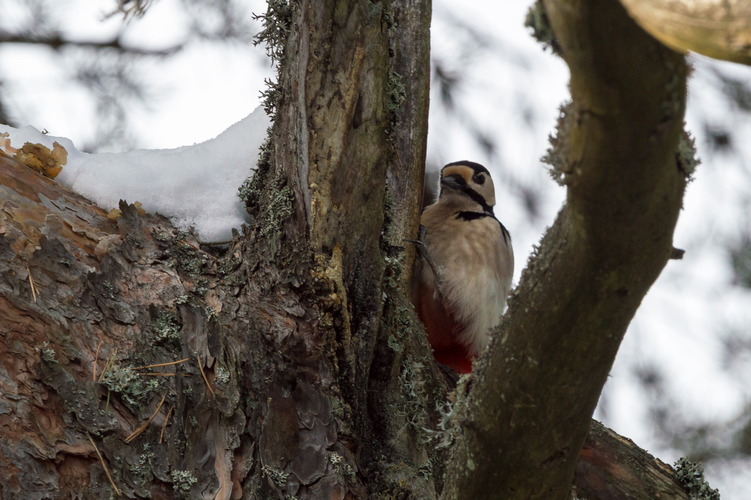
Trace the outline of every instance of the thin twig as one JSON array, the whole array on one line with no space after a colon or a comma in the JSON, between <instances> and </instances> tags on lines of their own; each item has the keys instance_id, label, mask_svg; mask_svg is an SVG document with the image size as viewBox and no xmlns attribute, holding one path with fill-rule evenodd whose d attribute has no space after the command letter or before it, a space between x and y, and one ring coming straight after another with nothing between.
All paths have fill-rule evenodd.
<instances>
[{"instance_id":1,"label":"thin twig","mask_svg":"<svg viewBox=\"0 0 751 500\"><path fill-rule=\"evenodd\" d=\"M30 284L31 289L33 296L34 302L36 303L37 302L36 293L35 287L31 272L30 271L28 267L26 267Z\"/></svg>"},{"instance_id":2,"label":"thin twig","mask_svg":"<svg viewBox=\"0 0 751 500\"><path fill-rule=\"evenodd\" d=\"M184 46L183 42L179 44L161 50L157 50L135 47L123 44L120 37L105 41L69 40L64 38L60 35L55 35L36 37L32 37L25 34L18 35L4 32L0 32L0 43L40 44L51 48L58 51L64 47L78 47L89 48L97 50L106 49L113 49L121 54L128 54L150 56L163 57L168 56L180 51Z\"/></svg>"},{"instance_id":3,"label":"thin twig","mask_svg":"<svg viewBox=\"0 0 751 500\"><path fill-rule=\"evenodd\" d=\"M99 458L107 476L111 484L118 496L120 496L120 493L112 478L104 460L95 443L87 431L87 436L95 450Z\"/></svg>"},{"instance_id":4,"label":"thin twig","mask_svg":"<svg viewBox=\"0 0 751 500\"><path fill-rule=\"evenodd\" d=\"M93 381L96 382L96 377L98 358L101 346L103 342L104 341L100 341L98 345L96 353L95 358L93 373Z\"/></svg>"},{"instance_id":5,"label":"thin twig","mask_svg":"<svg viewBox=\"0 0 751 500\"><path fill-rule=\"evenodd\" d=\"M235 240L232 239L223 241L207 242L200 242L200 245L213 246L220 246L232 244L231 243Z\"/></svg>"},{"instance_id":6,"label":"thin twig","mask_svg":"<svg viewBox=\"0 0 751 500\"><path fill-rule=\"evenodd\" d=\"M110 390L108 390L107 400L106 402L105 413L108 409L108 408L110 400Z\"/></svg>"},{"instance_id":7,"label":"thin twig","mask_svg":"<svg viewBox=\"0 0 751 500\"><path fill-rule=\"evenodd\" d=\"M102 382L103 378L109 367L113 361L116 355L118 348L116 347L109 358L108 361L105 366L102 373L99 378L98 382Z\"/></svg>"},{"instance_id":8,"label":"thin twig","mask_svg":"<svg viewBox=\"0 0 751 500\"><path fill-rule=\"evenodd\" d=\"M163 425L161 430L159 443L161 444L163 440L163 437L164 431L166 427L170 417L175 407L173 405L169 410L167 416L165 417L165 421Z\"/></svg>"},{"instance_id":9,"label":"thin twig","mask_svg":"<svg viewBox=\"0 0 751 500\"><path fill-rule=\"evenodd\" d=\"M154 412L150 418L142 424L135 430L125 439L125 443L129 443L139 435L147 428L151 421L155 418L161 407L163 403L166 398L166 394L165 394Z\"/></svg>"},{"instance_id":10,"label":"thin twig","mask_svg":"<svg viewBox=\"0 0 751 500\"><path fill-rule=\"evenodd\" d=\"M150 368L160 367L164 366L168 366L182 363L189 360L191 358L186 358L178 361L149 365L132 368L132 370L140 370Z\"/></svg>"},{"instance_id":11,"label":"thin twig","mask_svg":"<svg viewBox=\"0 0 751 500\"><path fill-rule=\"evenodd\" d=\"M175 376L175 373L147 373L135 372L139 375L150 376L166 376L168 377Z\"/></svg>"},{"instance_id":12,"label":"thin twig","mask_svg":"<svg viewBox=\"0 0 751 500\"><path fill-rule=\"evenodd\" d=\"M212 395L212 397L215 397L215 394L211 386L208 381L202 366L202 363L199 355L197 351L196 354L198 361L198 365L204 380L208 388Z\"/></svg>"},{"instance_id":13,"label":"thin twig","mask_svg":"<svg viewBox=\"0 0 751 500\"><path fill-rule=\"evenodd\" d=\"M209 253L204 251L192 244L184 240L182 240L178 239L177 242L182 243L210 257L214 260L218 260L217 258Z\"/></svg>"}]
</instances>

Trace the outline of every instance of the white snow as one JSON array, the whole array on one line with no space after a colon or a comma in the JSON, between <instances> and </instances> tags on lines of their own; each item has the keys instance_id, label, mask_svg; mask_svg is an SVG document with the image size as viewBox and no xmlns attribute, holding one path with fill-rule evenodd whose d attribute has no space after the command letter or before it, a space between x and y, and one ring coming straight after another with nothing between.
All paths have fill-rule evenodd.
<instances>
[{"instance_id":1,"label":"white snow","mask_svg":"<svg viewBox=\"0 0 751 500\"><path fill-rule=\"evenodd\" d=\"M87 197L107 211L118 206L121 199L131 203L139 201L147 212L155 212L169 217L176 226L182 229L194 227L201 239L207 241L219 241L229 239L233 228L237 228L247 219L244 205L237 195L237 190L256 165L260 148L271 121L262 108L258 107L247 117L230 127L215 138L199 144L172 149L138 150L122 153L85 154L77 150L70 140L43 134L31 126L16 129L0 124L0 133L8 132L12 147L20 149L25 142L40 143L50 148L56 140L68 151L68 161L56 181Z\"/></svg>"}]
</instances>

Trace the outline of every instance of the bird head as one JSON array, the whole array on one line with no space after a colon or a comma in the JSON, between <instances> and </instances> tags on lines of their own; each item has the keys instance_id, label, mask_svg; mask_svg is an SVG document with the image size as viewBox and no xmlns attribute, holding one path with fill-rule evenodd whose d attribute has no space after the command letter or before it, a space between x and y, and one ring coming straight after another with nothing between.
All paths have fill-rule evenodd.
<instances>
[{"instance_id":1,"label":"bird head","mask_svg":"<svg viewBox=\"0 0 751 500\"><path fill-rule=\"evenodd\" d=\"M480 204L483 210L492 214L492 208L495 204L495 197L493 181L487 169L478 163L467 161L461 161L447 164L441 171L439 198L452 194L456 194L467 197Z\"/></svg>"}]
</instances>

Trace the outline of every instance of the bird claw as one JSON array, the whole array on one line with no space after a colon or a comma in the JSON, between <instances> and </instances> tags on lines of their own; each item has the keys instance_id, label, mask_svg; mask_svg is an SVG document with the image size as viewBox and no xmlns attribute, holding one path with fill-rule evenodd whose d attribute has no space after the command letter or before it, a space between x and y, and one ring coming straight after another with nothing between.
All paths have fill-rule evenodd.
<instances>
[{"instance_id":1,"label":"bird claw","mask_svg":"<svg viewBox=\"0 0 751 500\"><path fill-rule=\"evenodd\" d=\"M419 230L418 240L405 239L404 241L413 243L415 245L418 256L419 259L427 262L436 278L439 276L436 266L431 258L424 240L427 234L427 228L420 223Z\"/></svg>"}]
</instances>

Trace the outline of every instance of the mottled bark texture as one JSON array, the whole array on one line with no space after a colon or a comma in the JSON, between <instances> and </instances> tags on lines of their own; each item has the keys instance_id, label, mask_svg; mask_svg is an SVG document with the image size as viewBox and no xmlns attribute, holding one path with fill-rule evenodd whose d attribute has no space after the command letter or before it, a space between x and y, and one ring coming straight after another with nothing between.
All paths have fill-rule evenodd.
<instances>
[{"instance_id":1,"label":"mottled bark texture","mask_svg":"<svg viewBox=\"0 0 751 500\"><path fill-rule=\"evenodd\" d=\"M689 496L684 489L675 479L675 471L670 467L635 445L632 441L617 434L596 421L592 421L588 435L580 454L574 481L575 498L582 500L652 500L656 499L689 500Z\"/></svg>"},{"instance_id":2,"label":"mottled bark texture","mask_svg":"<svg viewBox=\"0 0 751 500\"><path fill-rule=\"evenodd\" d=\"M412 253L405 251L402 240L416 233L425 156L429 83L429 1L358 2L305 0L294 4L279 73L277 115L272 137L274 146L265 176L285 179L293 195L294 214L285 229L286 246L279 257L285 266L304 271L297 275L317 322L315 331L322 339L312 359L315 371L332 375L322 386L322 399L334 394L341 398L342 418L337 424L357 461L348 462L355 484L364 481L370 495L434 497L440 462L426 430L435 427L437 402L444 399L445 390L432 362L422 328L399 287L408 281Z\"/></svg>"},{"instance_id":3,"label":"mottled bark texture","mask_svg":"<svg viewBox=\"0 0 751 500\"><path fill-rule=\"evenodd\" d=\"M121 204L122 216L111 222L103 210L8 158L3 158L0 185L0 350L0 421L3 437L0 447L0 498L110 498L116 486L125 498L183 498L435 498L443 463L428 429L436 429L445 392L420 325L399 287L409 281L411 251L403 249L403 239L416 234L424 165L429 85L429 1L306 1L270 3L271 26L281 59L280 76L270 97L276 109L275 125L254 182L245 187L253 223L224 250L209 255L192 235L178 232L162 217L139 214L134 205ZM101 453L112 478L110 482L89 436ZM153 415L143 434L128 437ZM185 360L177 364L143 369L137 367Z\"/></svg>"},{"instance_id":4,"label":"mottled bark texture","mask_svg":"<svg viewBox=\"0 0 751 500\"><path fill-rule=\"evenodd\" d=\"M673 232L688 178L675 157L683 124L687 70L684 57L664 47L637 26L617 0L547 0L543 3L565 60L570 67L572 100L559 126L553 159L567 188L567 202L526 267L500 329L486 355L479 360L468 396L456 405L459 438L454 449L445 494L450 499L526 499L562 500L568 497L578 456L590 425L590 419L627 326L645 294L671 256Z\"/></svg>"}]
</instances>

